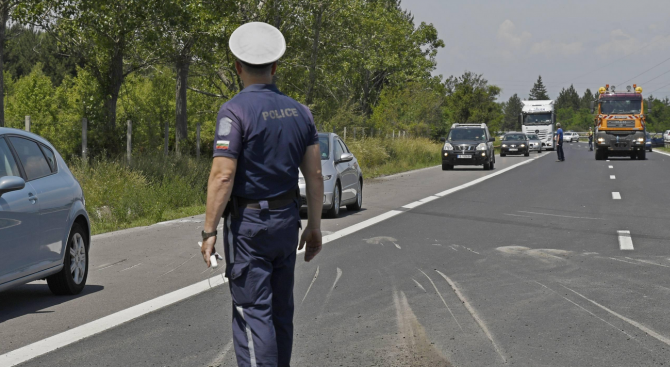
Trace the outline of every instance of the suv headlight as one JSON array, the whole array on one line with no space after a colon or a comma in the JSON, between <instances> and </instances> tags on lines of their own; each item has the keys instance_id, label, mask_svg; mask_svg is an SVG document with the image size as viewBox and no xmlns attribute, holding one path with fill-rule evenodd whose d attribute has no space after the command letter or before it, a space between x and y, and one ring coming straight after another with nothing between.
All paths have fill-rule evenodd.
<instances>
[{"instance_id":1,"label":"suv headlight","mask_svg":"<svg viewBox=\"0 0 670 367\"><path fill-rule=\"evenodd\" d=\"M605 142L605 138L601 137L596 140L600 143L604 143Z\"/></svg>"},{"instance_id":2,"label":"suv headlight","mask_svg":"<svg viewBox=\"0 0 670 367\"><path fill-rule=\"evenodd\" d=\"M443 150L453 150L453 146L450 143L446 142L445 143L443 147Z\"/></svg>"},{"instance_id":3,"label":"suv headlight","mask_svg":"<svg viewBox=\"0 0 670 367\"><path fill-rule=\"evenodd\" d=\"M507 146L507 144L502 144L501 147L506 148Z\"/></svg>"},{"instance_id":4,"label":"suv headlight","mask_svg":"<svg viewBox=\"0 0 670 367\"><path fill-rule=\"evenodd\" d=\"M520 147L523 148L527 145L524 144L520 144Z\"/></svg>"},{"instance_id":5,"label":"suv headlight","mask_svg":"<svg viewBox=\"0 0 670 367\"><path fill-rule=\"evenodd\" d=\"M484 151L487 150L487 144L485 143L481 143L477 146L476 150L480 151Z\"/></svg>"},{"instance_id":6,"label":"suv headlight","mask_svg":"<svg viewBox=\"0 0 670 367\"><path fill-rule=\"evenodd\" d=\"M636 140L640 143L644 142L646 140L643 138L639 138Z\"/></svg>"}]
</instances>

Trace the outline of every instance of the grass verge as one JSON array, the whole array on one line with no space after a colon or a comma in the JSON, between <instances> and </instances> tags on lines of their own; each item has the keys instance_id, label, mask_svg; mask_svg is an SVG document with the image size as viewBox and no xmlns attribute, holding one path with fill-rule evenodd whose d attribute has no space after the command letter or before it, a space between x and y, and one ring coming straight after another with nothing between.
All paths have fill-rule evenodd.
<instances>
[{"instance_id":1,"label":"grass verge","mask_svg":"<svg viewBox=\"0 0 670 367\"><path fill-rule=\"evenodd\" d=\"M440 155L442 144L428 139L419 138L413 139L390 139L366 138L357 140L350 140L346 142L349 148L356 157L361 167L365 178L373 178L442 164Z\"/></svg>"}]
</instances>

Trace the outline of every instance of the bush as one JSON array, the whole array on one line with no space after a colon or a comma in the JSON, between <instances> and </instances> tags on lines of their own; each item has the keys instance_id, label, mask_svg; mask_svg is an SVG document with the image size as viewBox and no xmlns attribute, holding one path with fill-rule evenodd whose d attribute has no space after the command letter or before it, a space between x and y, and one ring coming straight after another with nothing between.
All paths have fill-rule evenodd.
<instances>
[{"instance_id":1,"label":"bush","mask_svg":"<svg viewBox=\"0 0 670 367\"><path fill-rule=\"evenodd\" d=\"M130 166L121 159L111 159L99 158L88 163L78 160L71 163L70 168L82 186L86 199L86 207L91 219L93 233L99 233L142 225L146 225L190 215L203 213L206 200L206 189L210 166L210 160L204 159L165 157L156 155L135 158Z\"/></svg>"},{"instance_id":2,"label":"bush","mask_svg":"<svg viewBox=\"0 0 670 367\"><path fill-rule=\"evenodd\" d=\"M441 144L425 138L395 139L366 138L364 139L347 141L347 145L357 158L365 178L372 178L384 175L388 175L410 170L441 164L440 154Z\"/></svg>"}]
</instances>

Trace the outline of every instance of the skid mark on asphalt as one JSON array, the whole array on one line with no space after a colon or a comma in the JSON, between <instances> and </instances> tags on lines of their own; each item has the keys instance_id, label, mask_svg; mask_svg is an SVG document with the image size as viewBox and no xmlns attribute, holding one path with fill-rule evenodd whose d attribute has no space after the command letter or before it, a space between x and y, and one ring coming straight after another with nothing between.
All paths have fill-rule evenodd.
<instances>
[{"instance_id":1,"label":"skid mark on asphalt","mask_svg":"<svg viewBox=\"0 0 670 367\"><path fill-rule=\"evenodd\" d=\"M431 366L440 367L451 367L452 365L442 353L429 340L424 327L420 323L408 302L405 293L394 289L393 292L393 299L396 311L396 317L398 328L398 332L396 348L400 347L401 351L394 351L402 355L389 355L390 359L395 359L395 361L389 360L387 365Z\"/></svg>"},{"instance_id":2,"label":"skid mark on asphalt","mask_svg":"<svg viewBox=\"0 0 670 367\"><path fill-rule=\"evenodd\" d=\"M370 239L365 239L364 241L369 244L378 244L383 246L385 242L390 243L388 242L394 243L398 240L394 238L386 236L377 236L379 237L368 238Z\"/></svg>"},{"instance_id":3,"label":"skid mark on asphalt","mask_svg":"<svg viewBox=\"0 0 670 367\"><path fill-rule=\"evenodd\" d=\"M124 260L121 260L111 264L104 264L99 266L99 269L96 270L99 271L112 267L116 265L124 262L128 260L126 259L122 259Z\"/></svg>"},{"instance_id":4,"label":"skid mark on asphalt","mask_svg":"<svg viewBox=\"0 0 670 367\"><path fill-rule=\"evenodd\" d=\"M319 267L318 265L314 276L301 302L301 306L303 304L308 294L316 280L319 274Z\"/></svg>"},{"instance_id":5,"label":"skid mark on asphalt","mask_svg":"<svg viewBox=\"0 0 670 367\"><path fill-rule=\"evenodd\" d=\"M602 305L597 302L590 299L580 293L569 288L563 285L560 285L564 288L570 291L588 301L613 315L622 320L637 328L658 340L666 345L670 346L670 339L651 329L635 321L617 313L614 311Z\"/></svg>"},{"instance_id":6,"label":"skid mark on asphalt","mask_svg":"<svg viewBox=\"0 0 670 367\"><path fill-rule=\"evenodd\" d=\"M560 255L564 256L573 253L570 251L555 249L532 249L527 247L521 246L504 246L496 248L496 250L509 255L529 256L540 260L544 262L548 262L560 260L560 261L567 260L564 258L557 255Z\"/></svg>"},{"instance_id":7,"label":"skid mark on asphalt","mask_svg":"<svg viewBox=\"0 0 670 367\"><path fill-rule=\"evenodd\" d=\"M227 355L231 349L233 345L233 340L231 339L225 346L218 356L211 361L213 362L208 363L207 366L212 367L219 367L224 366L225 359Z\"/></svg>"},{"instance_id":8,"label":"skid mark on asphalt","mask_svg":"<svg viewBox=\"0 0 670 367\"><path fill-rule=\"evenodd\" d=\"M132 266L124 269L119 272L121 272L132 269L141 265L142 265L142 263L138 263L138 264Z\"/></svg>"},{"instance_id":9,"label":"skid mark on asphalt","mask_svg":"<svg viewBox=\"0 0 670 367\"><path fill-rule=\"evenodd\" d=\"M454 282L447 276L440 271L436 270L436 272L442 276L447 282L466 308L476 322L490 341L493 347L505 364L507 362L505 357L500 348L495 341L493 335L489 330L485 323L476 310L471 305L467 299L462 293L458 285Z\"/></svg>"},{"instance_id":10,"label":"skid mark on asphalt","mask_svg":"<svg viewBox=\"0 0 670 367\"><path fill-rule=\"evenodd\" d=\"M624 257L627 259L633 261L641 262L647 264L663 267L669 268L670 266L665 265L661 264L646 260L630 258L631 257Z\"/></svg>"},{"instance_id":11,"label":"skid mark on asphalt","mask_svg":"<svg viewBox=\"0 0 670 367\"><path fill-rule=\"evenodd\" d=\"M426 292L425 288L416 280L413 278L411 278L416 284L419 288L425 292Z\"/></svg>"},{"instance_id":12,"label":"skid mark on asphalt","mask_svg":"<svg viewBox=\"0 0 670 367\"><path fill-rule=\"evenodd\" d=\"M161 277L173 272L178 269L192 259L197 255L199 255L199 253L195 253L185 261L181 263L181 264L169 271L165 273L160 275L160 277Z\"/></svg>"},{"instance_id":13,"label":"skid mark on asphalt","mask_svg":"<svg viewBox=\"0 0 670 367\"><path fill-rule=\"evenodd\" d=\"M423 270L419 269L420 272L423 273L433 286L435 290L445 306L456 323L459 327L462 332L464 330L463 329L461 325L456 318L451 309L446 302L442 295L439 291L435 284L432 280Z\"/></svg>"},{"instance_id":14,"label":"skid mark on asphalt","mask_svg":"<svg viewBox=\"0 0 670 367\"><path fill-rule=\"evenodd\" d=\"M593 313L582 306L573 301L569 299L545 285L537 281L533 280L534 283L536 283L567 301L599 320L610 326L618 331L622 333L631 339L635 339L635 337L627 333L623 330L598 316Z\"/></svg>"},{"instance_id":15,"label":"skid mark on asphalt","mask_svg":"<svg viewBox=\"0 0 670 367\"><path fill-rule=\"evenodd\" d=\"M508 213L503 213L503 215L518 217L531 218L532 218L531 216L521 215L514 214Z\"/></svg>"},{"instance_id":16,"label":"skid mark on asphalt","mask_svg":"<svg viewBox=\"0 0 670 367\"><path fill-rule=\"evenodd\" d=\"M604 220L601 218L582 217L576 216L561 215L553 214L536 212L524 211L517 211L520 213L548 216L565 218L578 219L600 220Z\"/></svg>"}]
</instances>

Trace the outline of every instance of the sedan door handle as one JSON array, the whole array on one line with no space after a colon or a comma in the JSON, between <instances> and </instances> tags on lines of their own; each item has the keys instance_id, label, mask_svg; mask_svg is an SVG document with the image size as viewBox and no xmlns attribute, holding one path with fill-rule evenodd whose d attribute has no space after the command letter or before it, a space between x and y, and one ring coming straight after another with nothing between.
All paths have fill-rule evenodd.
<instances>
[{"instance_id":1,"label":"sedan door handle","mask_svg":"<svg viewBox=\"0 0 670 367\"><path fill-rule=\"evenodd\" d=\"M38 198L34 195L31 193L29 193L29 201L31 201L34 205L37 202Z\"/></svg>"}]
</instances>

